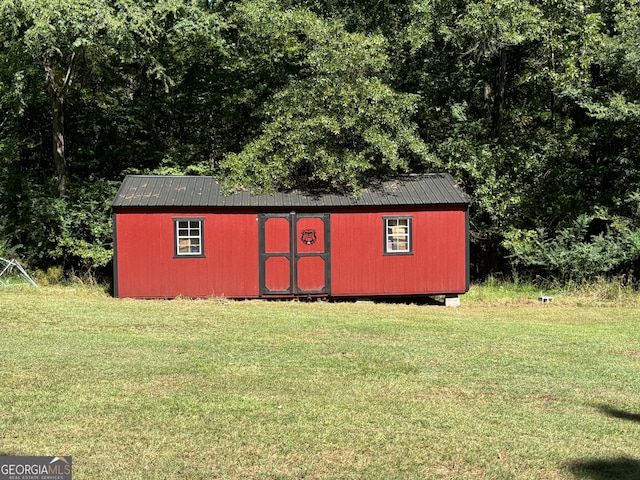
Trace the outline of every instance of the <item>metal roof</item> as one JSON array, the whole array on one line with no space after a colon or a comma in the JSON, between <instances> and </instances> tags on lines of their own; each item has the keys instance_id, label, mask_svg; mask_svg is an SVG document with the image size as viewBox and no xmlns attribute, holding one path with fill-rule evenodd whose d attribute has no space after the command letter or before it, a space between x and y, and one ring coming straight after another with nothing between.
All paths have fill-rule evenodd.
<instances>
[{"instance_id":1,"label":"metal roof","mask_svg":"<svg viewBox=\"0 0 640 480\"><path fill-rule=\"evenodd\" d=\"M313 194L297 192L281 192L273 194L253 194L247 190L225 195L220 185L214 177L202 176L176 176L130 175L126 176L119 189L112 204L112 208L141 207L154 207L247 208L277 208L304 207L315 208L338 207L394 206L440 205L454 205L469 204L469 199L457 185L451 175L445 173L401 175L372 186L364 190L357 196L330 194Z\"/></svg>"}]
</instances>

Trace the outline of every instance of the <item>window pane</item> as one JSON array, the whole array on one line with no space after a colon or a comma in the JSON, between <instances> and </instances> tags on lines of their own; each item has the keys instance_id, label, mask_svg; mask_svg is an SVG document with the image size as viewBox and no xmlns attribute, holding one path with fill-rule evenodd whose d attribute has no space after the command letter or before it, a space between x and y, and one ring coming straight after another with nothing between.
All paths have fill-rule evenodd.
<instances>
[{"instance_id":1,"label":"window pane","mask_svg":"<svg viewBox=\"0 0 640 480\"><path fill-rule=\"evenodd\" d=\"M179 253L186 254L190 253L190 243L188 239L180 239L179 242Z\"/></svg>"}]
</instances>

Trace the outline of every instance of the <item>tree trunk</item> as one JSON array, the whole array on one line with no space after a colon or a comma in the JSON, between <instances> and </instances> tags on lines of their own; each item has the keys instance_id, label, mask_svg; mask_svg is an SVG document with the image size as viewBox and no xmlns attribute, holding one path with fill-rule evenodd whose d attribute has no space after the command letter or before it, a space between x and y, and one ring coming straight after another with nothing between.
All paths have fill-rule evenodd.
<instances>
[{"instance_id":1,"label":"tree trunk","mask_svg":"<svg viewBox=\"0 0 640 480\"><path fill-rule=\"evenodd\" d=\"M502 132L504 121L505 88L506 82L506 69L507 59L506 48L502 47L500 51L495 76L495 88L492 118L492 136L495 140L500 137Z\"/></svg>"},{"instance_id":2,"label":"tree trunk","mask_svg":"<svg viewBox=\"0 0 640 480\"><path fill-rule=\"evenodd\" d=\"M64 196L68 178L68 172L65 149L64 120L64 103L66 95L70 88L74 78L77 55L75 50L71 55L64 76L57 72L53 66L51 57L47 55L43 58L43 64L47 86L52 105L52 120L53 160L58 186L58 192L60 197Z\"/></svg>"},{"instance_id":3,"label":"tree trunk","mask_svg":"<svg viewBox=\"0 0 640 480\"><path fill-rule=\"evenodd\" d=\"M64 196L66 188L68 174L65 153L64 120L64 97L55 92L51 92L52 110L53 158L58 185L58 190L60 197Z\"/></svg>"}]
</instances>

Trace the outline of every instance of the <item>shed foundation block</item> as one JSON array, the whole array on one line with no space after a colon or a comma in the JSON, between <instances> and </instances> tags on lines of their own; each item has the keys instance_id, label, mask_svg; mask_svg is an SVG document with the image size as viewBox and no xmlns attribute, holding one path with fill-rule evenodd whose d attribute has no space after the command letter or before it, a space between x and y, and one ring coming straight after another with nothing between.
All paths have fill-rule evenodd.
<instances>
[{"instance_id":1,"label":"shed foundation block","mask_svg":"<svg viewBox=\"0 0 640 480\"><path fill-rule=\"evenodd\" d=\"M460 305L460 299L459 295L445 295L445 298L444 303L446 307L459 307Z\"/></svg>"}]
</instances>

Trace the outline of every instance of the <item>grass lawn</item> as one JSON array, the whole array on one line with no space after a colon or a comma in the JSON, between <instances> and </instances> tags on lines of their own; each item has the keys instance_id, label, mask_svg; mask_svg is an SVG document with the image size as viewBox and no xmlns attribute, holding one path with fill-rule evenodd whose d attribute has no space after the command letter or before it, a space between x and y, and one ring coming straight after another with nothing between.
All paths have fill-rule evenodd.
<instances>
[{"instance_id":1,"label":"grass lawn","mask_svg":"<svg viewBox=\"0 0 640 480\"><path fill-rule=\"evenodd\" d=\"M152 301L116 300L96 290L51 288L0 289L0 455L73 455L74 479L348 478L507 479L640 479L640 307L636 304L555 298L553 303L541 304L534 300L500 302L472 291L459 308L397 304L196 300Z\"/></svg>"}]
</instances>

